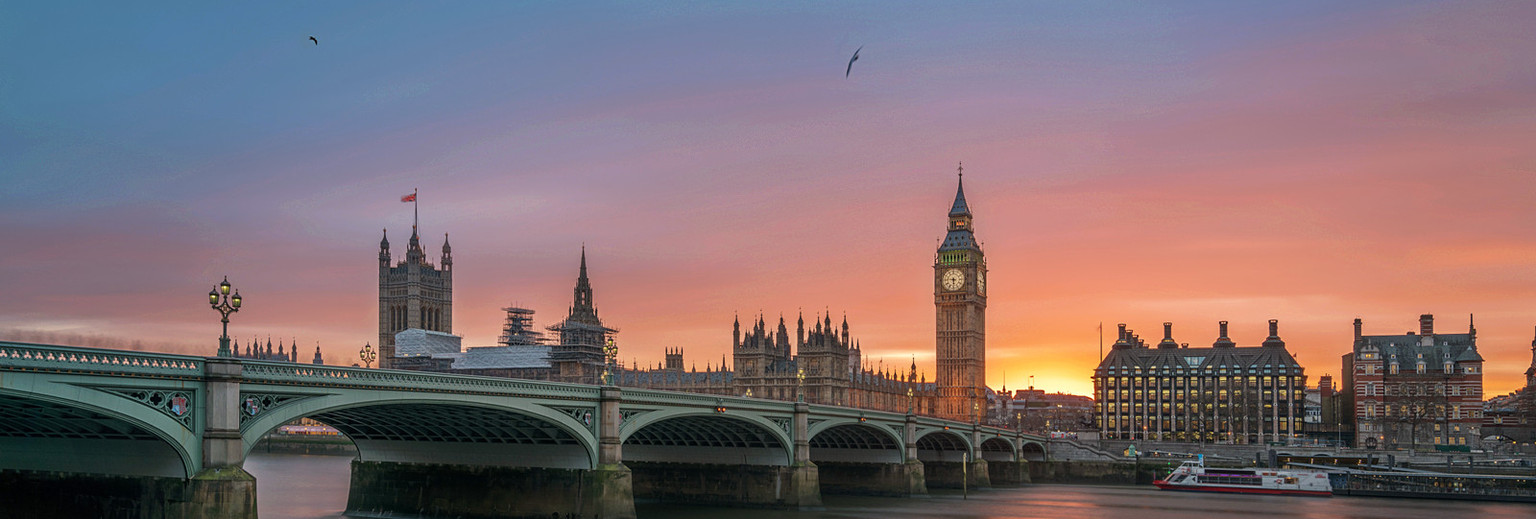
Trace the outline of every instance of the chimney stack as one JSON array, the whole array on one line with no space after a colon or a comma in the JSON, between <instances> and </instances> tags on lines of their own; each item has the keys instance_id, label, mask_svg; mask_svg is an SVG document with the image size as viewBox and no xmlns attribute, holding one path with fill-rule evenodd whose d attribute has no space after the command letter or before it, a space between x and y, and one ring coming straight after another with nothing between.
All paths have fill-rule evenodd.
<instances>
[{"instance_id":1,"label":"chimney stack","mask_svg":"<svg viewBox=\"0 0 1536 519\"><path fill-rule=\"evenodd\" d=\"M1274 347L1284 347L1285 345L1284 341L1278 336L1278 320L1272 318L1269 322L1269 335L1262 344L1263 346Z\"/></svg>"},{"instance_id":2,"label":"chimney stack","mask_svg":"<svg viewBox=\"0 0 1536 519\"><path fill-rule=\"evenodd\" d=\"M1354 327L1354 338L1357 342L1361 339L1362 335L1362 321L1360 318L1356 318L1353 323Z\"/></svg>"},{"instance_id":3,"label":"chimney stack","mask_svg":"<svg viewBox=\"0 0 1536 519\"><path fill-rule=\"evenodd\" d=\"M1433 335L1433 318L1432 314L1422 314L1419 319L1420 327L1420 336L1428 336Z\"/></svg>"},{"instance_id":4,"label":"chimney stack","mask_svg":"<svg viewBox=\"0 0 1536 519\"><path fill-rule=\"evenodd\" d=\"M1213 343L1213 347L1234 347L1235 343L1228 338L1228 321L1219 321L1219 338Z\"/></svg>"},{"instance_id":5,"label":"chimney stack","mask_svg":"<svg viewBox=\"0 0 1536 519\"><path fill-rule=\"evenodd\" d=\"M1163 322L1164 330L1164 336L1158 345L1158 349L1166 349L1177 348L1178 344L1172 339L1171 334L1172 322Z\"/></svg>"}]
</instances>

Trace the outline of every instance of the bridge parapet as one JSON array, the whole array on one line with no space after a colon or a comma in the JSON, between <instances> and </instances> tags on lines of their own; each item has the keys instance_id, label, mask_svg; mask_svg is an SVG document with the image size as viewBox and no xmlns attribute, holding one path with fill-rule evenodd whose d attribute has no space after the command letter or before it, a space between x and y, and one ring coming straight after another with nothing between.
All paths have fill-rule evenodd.
<instances>
[{"instance_id":1,"label":"bridge parapet","mask_svg":"<svg viewBox=\"0 0 1536 519\"><path fill-rule=\"evenodd\" d=\"M308 365L278 362L244 360L244 382L253 383L383 389L400 389L416 391L445 391L490 394L512 394L520 396L535 396L595 400L599 398L599 386L584 385L467 375L458 375L399 370Z\"/></svg>"},{"instance_id":2,"label":"bridge parapet","mask_svg":"<svg viewBox=\"0 0 1536 519\"><path fill-rule=\"evenodd\" d=\"M136 376L200 378L203 374L203 361L201 357L75 347L8 342L0 342L0 366L22 370L67 373L91 373Z\"/></svg>"}]
</instances>

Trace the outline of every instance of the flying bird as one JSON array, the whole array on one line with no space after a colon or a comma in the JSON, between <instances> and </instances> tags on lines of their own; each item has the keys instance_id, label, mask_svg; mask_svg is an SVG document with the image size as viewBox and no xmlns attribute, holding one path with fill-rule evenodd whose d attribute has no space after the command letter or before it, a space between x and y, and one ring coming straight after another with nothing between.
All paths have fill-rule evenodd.
<instances>
[{"instance_id":1,"label":"flying bird","mask_svg":"<svg viewBox=\"0 0 1536 519\"><path fill-rule=\"evenodd\" d=\"M853 63L859 59L859 52L862 48L862 46L856 50L849 62L847 68L845 72L845 79L849 77Z\"/></svg>"},{"instance_id":2,"label":"flying bird","mask_svg":"<svg viewBox=\"0 0 1536 519\"><path fill-rule=\"evenodd\" d=\"M311 35L309 38L315 45L318 45L318 41L315 37Z\"/></svg>"}]
</instances>

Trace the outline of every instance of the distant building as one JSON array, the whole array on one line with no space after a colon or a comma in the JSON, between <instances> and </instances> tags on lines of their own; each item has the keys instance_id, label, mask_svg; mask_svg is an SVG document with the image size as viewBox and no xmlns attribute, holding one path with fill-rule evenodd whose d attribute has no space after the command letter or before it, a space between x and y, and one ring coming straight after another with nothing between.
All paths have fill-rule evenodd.
<instances>
[{"instance_id":1,"label":"distant building","mask_svg":"<svg viewBox=\"0 0 1536 519\"><path fill-rule=\"evenodd\" d=\"M440 268L429 263L421 246L414 224L404 260L393 264L386 232L380 243L379 260L379 368L396 368L395 335L409 328L451 334L453 318L452 309L452 261L451 252L446 233L441 253Z\"/></svg>"},{"instance_id":2,"label":"distant building","mask_svg":"<svg viewBox=\"0 0 1536 519\"><path fill-rule=\"evenodd\" d=\"M1355 318L1353 351L1343 356L1344 390L1348 395L1346 411L1355 431L1355 447L1409 448L1415 446L1478 446L1483 418L1482 395L1483 359L1477 351L1475 326L1469 323L1468 333L1436 333L1431 313L1419 317L1419 331L1398 335L1362 335L1362 320Z\"/></svg>"},{"instance_id":3,"label":"distant building","mask_svg":"<svg viewBox=\"0 0 1536 519\"><path fill-rule=\"evenodd\" d=\"M1483 424L1485 437L1496 437L1501 441L1507 441L1525 443L1536 441L1536 339L1532 340L1531 347L1532 357L1531 364L1525 372L1525 386L1515 392L1488 399L1484 404L1485 414Z\"/></svg>"},{"instance_id":4,"label":"distant building","mask_svg":"<svg viewBox=\"0 0 1536 519\"><path fill-rule=\"evenodd\" d=\"M1270 335L1258 347L1239 347L1227 335L1227 321L1220 322L1219 336L1210 348L1191 348L1173 341L1171 323L1164 323L1164 338L1153 348L1120 323L1118 340L1094 372L1097 421L1101 436L1107 439L1145 439L1183 441L1227 441L1239 443L1261 443L1294 437L1301 432L1304 412L1303 391L1306 386L1305 374L1278 335L1277 321L1270 320Z\"/></svg>"},{"instance_id":5,"label":"distant building","mask_svg":"<svg viewBox=\"0 0 1536 519\"><path fill-rule=\"evenodd\" d=\"M606 360L604 347L612 344L618 331L603 324L594 305L592 288L588 276L584 246L581 255L578 277L573 293L573 303L565 320L547 329L557 334L560 342L551 346L550 363L553 370L551 380L576 383L601 384Z\"/></svg>"},{"instance_id":6,"label":"distant building","mask_svg":"<svg viewBox=\"0 0 1536 519\"><path fill-rule=\"evenodd\" d=\"M1062 393L1049 393L1032 387L1024 390L1018 390L1009 395L1005 389L1002 394L1005 398L1001 411L1003 415L994 422L1005 426L1029 432L1041 434L1048 432L1077 431L1081 429L1096 430L1094 401L1092 397Z\"/></svg>"},{"instance_id":7,"label":"distant building","mask_svg":"<svg viewBox=\"0 0 1536 519\"><path fill-rule=\"evenodd\" d=\"M583 249L568 317L548 328L549 338L534 329L531 310L509 306L498 346L461 349L458 337L452 334L452 260L445 236L441 270L426 262L414 230L405 260L392 266L387 238L380 245L380 343L381 367L593 384L602 384L605 371L621 386L785 400L804 398L806 402L985 421L986 403L996 399L984 384L985 264L980 247L972 233L970 211L960 186L948 215L948 233L936 253L934 266L935 306L939 324L936 340L937 364L943 375L933 383L916 371L915 360L905 372L867 364L860 345L851 335L847 318L835 327L829 314L817 316L808 324L800 314L793 338L782 316L772 330L762 314L744 331L738 317L733 324L731 358L684 369L683 348L666 348L665 362L652 367L619 365L617 331L599 318ZM948 412L940 411L941 395L947 395Z\"/></svg>"},{"instance_id":8,"label":"distant building","mask_svg":"<svg viewBox=\"0 0 1536 519\"><path fill-rule=\"evenodd\" d=\"M1346 427L1346 415L1343 411L1345 397L1338 390L1332 376L1326 374L1318 378L1318 385L1305 389L1306 410L1303 422L1303 431L1305 435L1314 439L1335 444L1348 441L1350 427Z\"/></svg>"},{"instance_id":9,"label":"distant building","mask_svg":"<svg viewBox=\"0 0 1536 519\"><path fill-rule=\"evenodd\" d=\"M237 340L232 341L233 357L242 359L255 360L264 360L286 362L297 362L298 357L296 341L291 348L285 346L280 339L275 351L269 336L264 346L254 338L246 344L245 349L242 351ZM317 360L314 364L322 364Z\"/></svg>"}]
</instances>

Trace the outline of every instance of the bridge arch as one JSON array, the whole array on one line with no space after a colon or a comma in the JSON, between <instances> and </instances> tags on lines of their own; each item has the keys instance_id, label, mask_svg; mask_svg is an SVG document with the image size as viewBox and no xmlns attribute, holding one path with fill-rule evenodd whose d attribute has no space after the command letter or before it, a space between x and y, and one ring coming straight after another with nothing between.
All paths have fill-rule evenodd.
<instances>
[{"instance_id":1,"label":"bridge arch","mask_svg":"<svg viewBox=\"0 0 1536 519\"><path fill-rule=\"evenodd\" d=\"M392 392L382 395L375 393L346 393L300 398L261 412L240 427L247 455L261 438L283 424L306 416L341 430L357 446L360 460L414 463L434 463L460 465L590 469L597 465L597 442L590 428L569 414L537 403L514 398L477 395L446 395Z\"/></svg>"},{"instance_id":2,"label":"bridge arch","mask_svg":"<svg viewBox=\"0 0 1536 519\"><path fill-rule=\"evenodd\" d=\"M983 441L980 446L981 458L987 461L1012 462L1018 459L1013 442L1005 438L994 436Z\"/></svg>"},{"instance_id":3,"label":"bridge arch","mask_svg":"<svg viewBox=\"0 0 1536 519\"><path fill-rule=\"evenodd\" d=\"M850 419L835 419L821 422L810 427L808 432L811 462L898 463L904 462L904 440L888 427Z\"/></svg>"},{"instance_id":4,"label":"bridge arch","mask_svg":"<svg viewBox=\"0 0 1536 519\"><path fill-rule=\"evenodd\" d=\"M624 461L653 462L714 463L789 466L792 459L793 441L784 429L790 423L788 418L781 424L759 415L748 413L725 414L709 409L672 409L645 412L634 416L620 425L620 439Z\"/></svg>"},{"instance_id":5,"label":"bridge arch","mask_svg":"<svg viewBox=\"0 0 1536 519\"><path fill-rule=\"evenodd\" d=\"M956 431L944 429L931 429L919 433L916 443L919 460L925 462L962 462L968 455L974 460L974 452L967 436Z\"/></svg>"},{"instance_id":6,"label":"bridge arch","mask_svg":"<svg viewBox=\"0 0 1536 519\"><path fill-rule=\"evenodd\" d=\"M1047 460L1047 453L1045 445L1043 443L1032 441L1025 441L1020 447L1020 458L1029 461L1043 461Z\"/></svg>"},{"instance_id":7,"label":"bridge arch","mask_svg":"<svg viewBox=\"0 0 1536 519\"><path fill-rule=\"evenodd\" d=\"M30 470L187 478L197 473L201 466L201 443L198 434L167 414L125 396L103 390L67 384L28 383L26 374L5 373L0 391L0 434L5 446L0 449L0 466ZM195 425L201 418L201 405L188 409ZM198 390L182 390L196 402L202 400Z\"/></svg>"}]
</instances>

